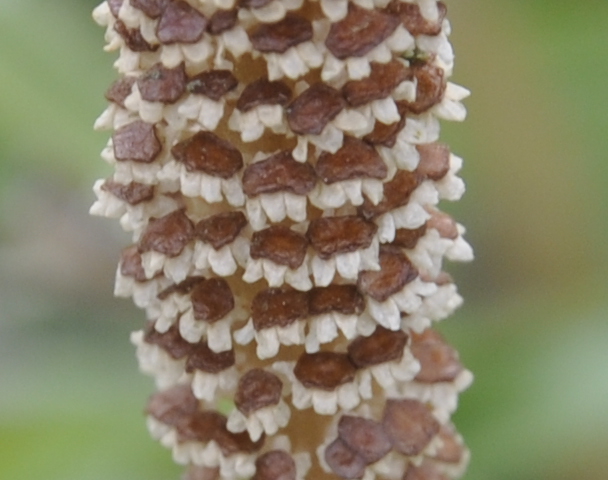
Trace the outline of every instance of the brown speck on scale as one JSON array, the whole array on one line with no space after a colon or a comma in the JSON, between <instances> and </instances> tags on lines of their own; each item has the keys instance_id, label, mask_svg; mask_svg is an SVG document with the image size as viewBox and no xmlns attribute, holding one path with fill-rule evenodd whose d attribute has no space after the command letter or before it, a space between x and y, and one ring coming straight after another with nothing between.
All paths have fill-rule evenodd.
<instances>
[{"instance_id":1,"label":"brown speck on scale","mask_svg":"<svg viewBox=\"0 0 608 480\"><path fill-rule=\"evenodd\" d=\"M184 468L183 480L453 480L463 475L470 454L451 420L460 394L473 381L456 352L433 328L463 302L443 263L473 259L461 225L440 210L440 202L459 200L465 189L458 174L463 162L439 139L440 120L463 121L466 112L461 102L469 91L451 82L454 63L446 4L434 0L106 0L94 10L94 19L106 29L107 50L118 51L116 80L104 94L109 104L94 126L112 133L102 156L115 171L95 184L96 201L90 213L115 218L132 236L132 245L121 251L114 294L132 298L147 320L131 336L141 371L154 378L156 389L145 409L148 429Z\"/></svg>"}]
</instances>

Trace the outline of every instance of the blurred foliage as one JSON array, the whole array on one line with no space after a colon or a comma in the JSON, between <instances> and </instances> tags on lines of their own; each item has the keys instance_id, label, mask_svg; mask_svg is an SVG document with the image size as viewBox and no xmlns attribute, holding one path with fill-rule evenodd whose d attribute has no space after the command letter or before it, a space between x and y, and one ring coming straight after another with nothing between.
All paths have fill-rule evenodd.
<instances>
[{"instance_id":1,"label":"blurred foliage","mask_svg":"<svg viewBox=\"0 0 608 480\"><path fill-rule=\"evenodd\" d=\"M464 175L469 192L459 204L447 207L467 227L478 258L473 264L452 269L468 303L441 327L476 376L476 383L462 398L456 421L474 453L467 480L604 480L608 469L605 447L608 443L608 350L604 345L608 337L606 285L608 182L606 119L608 55L608 3L600 1L513 0L506 2L462 0L448 2L454 31L452 38L458 57L454 80L472 89L474 95L466 102L470 113L466 124L444 126L444 138L465 161ZM104 107L103 91L114 77L111 55L103 54L103 33L89 18L95 2L80 0L0 0L0 360L0 478L19 480L156 480L178 478L179 468L171 464L170 455L147 436L141 412L152 383L138 374L127 334L142 324L142 315L127 302L111 299L111 286L118 250L129 241L113 221L87 218L93 180L110 172L98 156L108 136L92 132L91 123Z\"/></svg>"}]
</instances>

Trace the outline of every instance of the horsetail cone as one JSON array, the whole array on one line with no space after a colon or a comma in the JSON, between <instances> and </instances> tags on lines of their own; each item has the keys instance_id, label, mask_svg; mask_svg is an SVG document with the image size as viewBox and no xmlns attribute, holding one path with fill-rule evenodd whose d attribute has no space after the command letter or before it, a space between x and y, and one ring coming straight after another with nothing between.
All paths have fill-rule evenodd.
<instances>
[{"instance_id":1,"label":"horsetail cone","mask_svg":"<svg viewBox=\"0 0 608 480\"><path fill-rule=\"evenodd\" d=\"M439 119L462 121L467 90L448 81L454 66L445 4L434 0L107 0L94 10L94 19L106 29L107 50L119 50L115 66L120 76L105 94L110 105L96 122L96 128L114 131L101 156L114 167L113 175L96 183L93 214L117 218L134 242L122 251L116 275L115 295L130 298L146 313L147 325L131 335L141 370L155 379L157 390L145 408L149 430L186 469L186 480L321 480L325 479L444 480L461 476L469 454L450 420L459 394L473 379L459 361L458 355L431 326L449 315L462 303L450 276L442 270L443 260L467 261L473 257L462 226L436 207L440 200L459 200L465 188L457 174L463 162L439 141Z\"/></svg>"}]
</instances>

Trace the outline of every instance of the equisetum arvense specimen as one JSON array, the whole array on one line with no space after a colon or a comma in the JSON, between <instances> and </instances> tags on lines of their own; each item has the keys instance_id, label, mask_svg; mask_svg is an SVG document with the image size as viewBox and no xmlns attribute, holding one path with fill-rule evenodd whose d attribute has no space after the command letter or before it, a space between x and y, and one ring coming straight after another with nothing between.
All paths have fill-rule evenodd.
<instances>
[{"instance_id":1,"label":"equisetum arvense specimen","mask_svg":"<svg viewBox=\"0 0 608 480\"><path fill-rule=\"evenodd\" d=\"M111 176L95 183L94 214L117 218L134 242L121 252L114 292L145 310L147 324L131 335L141 370L155 379L157 390L145 408L149 430L185 469L184 480L322 480L326 479L445 480L463 475L469 453L450 420L459 394L473 379L454 351L432 327L462 303L442 260L465 261L473 257L462 226L436 207L441 200L459 200L465 185L457 175L462 163L439 139L440 119L462 121L466 112L461 102L470 92L450 81L454 60L445 3L426 0L107 0L94 11L94 19L106 29L107 50L120 52L115 64L119 76L106 93L109 105L95 125L113 132L101 157L115 168Z\"/></svg>"}]
</instances>

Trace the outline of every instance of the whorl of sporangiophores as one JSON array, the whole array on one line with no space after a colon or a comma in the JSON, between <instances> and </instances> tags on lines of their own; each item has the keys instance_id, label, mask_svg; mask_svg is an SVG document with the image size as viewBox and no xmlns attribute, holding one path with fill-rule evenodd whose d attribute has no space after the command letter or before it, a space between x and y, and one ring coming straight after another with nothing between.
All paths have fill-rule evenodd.
<instances>
[{"instance_id":1,"label":"whorl of sporangiophores","mask_svg":"<svg viewBox=\"0 0 608 480\"><path fill-rule=\"evenodd\" d=\"M442 260L470 261L473 252L463 237L464 228L436 206L442 200L459 200L465 185L457 175L463 161L439 141L440 120L462 121L466 112L461 102L470 92L450 81L454 60L445 3L432 0L109 0L96 7L93 19L106 29L106 50L120 52L115 63L119 76L105 94L109 104L94 126L114 132L101 156L115 169L109 178L97 181L92 214L120 219L121 226L132 235L133 244L122 251L116 275L115 295L130 298L146 313L147 324L131 335L141 370L154 378L157 389L145 408L149 430L185 469L184 480L313 480L338 479L389 480L446 480L461 477L468 461L468 450L450 420L460 394L473 378L460 362L456 351L431 327L450 314L463 302Z\"/></svg>"}]
</instances>

